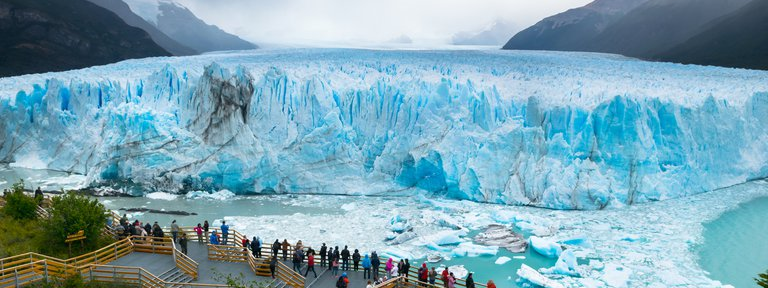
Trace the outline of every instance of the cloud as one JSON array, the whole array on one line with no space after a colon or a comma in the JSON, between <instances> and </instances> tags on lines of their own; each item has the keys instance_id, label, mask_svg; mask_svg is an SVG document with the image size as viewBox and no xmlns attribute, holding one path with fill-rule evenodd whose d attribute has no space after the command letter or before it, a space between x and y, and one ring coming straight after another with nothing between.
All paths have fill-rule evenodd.
<instances>
[{"instance_id":1,"label":"cloud","mask_svg":"<svg viewBox=\"0 0 768 288\"><path fill-rule=\"evenodd\" d=\"M205 21L258 44L268 43L310 45L357 43L362 44L386 43L391 40L406 37L411 39L415 45L436 45L450 43L453 35L463 31L480 31L498 21L503 21L515 27L524 28L531 25L545 17L576 7L584 5L592 0L377 0L222 0L218 1L204 0L175 0L186 6Z\"/></svg>"}]
</instances>

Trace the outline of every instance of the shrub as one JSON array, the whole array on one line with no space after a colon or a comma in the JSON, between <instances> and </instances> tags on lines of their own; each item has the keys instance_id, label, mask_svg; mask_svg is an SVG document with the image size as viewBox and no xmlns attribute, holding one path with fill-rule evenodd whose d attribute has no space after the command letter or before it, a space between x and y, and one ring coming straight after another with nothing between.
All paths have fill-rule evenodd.
<instances>
[{"instance_id":1,"label":"shrub","mask_svg":"<svg viewBox=\"0 0 768 288\"><path fill-rule=\"evenodd\" d=\"M86 238L84 241L90 247L94 247L98 245L101 232L105 224L105 207L95 199L91 199L84 195L73 192L68 193L53 198L50 213L51 217L45 224L45 229L49 239L55 243L64 243L68 235L76 233L80 230L84 231Z\"/></svg>"},{"instance_id":2,"label":"shrub","mask_svg":"<svg viewBox=\"0 0 768 288\"><path fill-rule=\"evenodd\" d=\"M758 285L764 288L768 288L768 271L764 272L766 273L762 273L758 275L758 278L755 278L755 282L756 281Z\"/></svg>"},{"instance_id":3,"label":"shrub","mask_svg":"<svg viewBox=\"0 0 768 288\"><path fill-rule=\"evenodd\" d=\"M36 218L36 212L37 204L34 198L25 194L24 193L24 183L22 179L20 181L12 185L11 191L6 197L6 203L3 212L7 215L17 220L26 219L32 219Z\"/></svg>"}]
</instances>

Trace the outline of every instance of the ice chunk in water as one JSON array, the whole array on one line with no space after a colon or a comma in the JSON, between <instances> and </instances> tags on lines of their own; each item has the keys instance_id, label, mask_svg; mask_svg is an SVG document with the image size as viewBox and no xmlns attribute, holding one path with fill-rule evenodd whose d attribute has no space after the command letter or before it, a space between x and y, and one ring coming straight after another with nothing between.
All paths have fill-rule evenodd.
<instances>
[{"instance_id":1,"label":"ice chunk in water","mask_svg":"<svg viewBox=\"0 0 768 288\"><path fill-rule=\"evenodd\" d=\"M535 236L531 236L529 240L532 248L538 253L546 257L551 258L555 258L559 256L562 251L562 247L554 241L548 238L543 238Z\"/></svg>"}]
</instances>

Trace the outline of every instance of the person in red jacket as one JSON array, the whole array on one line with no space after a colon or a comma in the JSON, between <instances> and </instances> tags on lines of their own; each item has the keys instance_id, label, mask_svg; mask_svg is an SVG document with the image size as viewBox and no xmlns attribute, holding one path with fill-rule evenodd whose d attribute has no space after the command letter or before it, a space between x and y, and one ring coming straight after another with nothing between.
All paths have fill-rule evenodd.
<instances>
[{"instance_id":1,"label":"person in red jacket","mask_svg":"<svg viewBox=\"0 0 768 288\"><path fill-rule=\"evenodd\" d=\"M316 278L317 278L317 275L314 268L314 253L310 253L308 254L307 263L307 267L305 273L305 278L307 276L309 271L311 270Z\"/></svg>"},{"instance_id":2,"label":"person in red jacket","mask_svg":"<svg viewBox=\"0 0 768 288\"><path fill-rule=\"evenodd\" d=\"M442 272L441 274L442 278L443 285L445 288L449 287L448 286L449 281L448 280L449 272L447 268L445 268Z\"/></svg>"}]
</instances>

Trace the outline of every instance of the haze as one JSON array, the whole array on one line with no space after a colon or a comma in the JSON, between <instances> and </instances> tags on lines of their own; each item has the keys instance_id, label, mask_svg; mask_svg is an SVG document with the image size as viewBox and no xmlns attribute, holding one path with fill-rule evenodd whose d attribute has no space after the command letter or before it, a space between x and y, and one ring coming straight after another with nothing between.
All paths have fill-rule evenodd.
<instances>
[{"instance_id":1,"label":"haze","mask_svg":"<svg viewBox=\"0 0 768 288\"><path fill-rule=\"evenodd\" d=\"M452 44L455 35L470 35L488 30L496 34L496 39L507 39L517 32L548 16L573 8L585 5L591 0L394 0L322 0L232 0L222 1L200 0L175 0L186 6L205 21L260 45L295 46L349 46L402 45L430 47ZM504 43L478 43L492 45L499 45ZM499 42L491 40L482 40L486 42Z\"/></svg>"}]
</instances>

